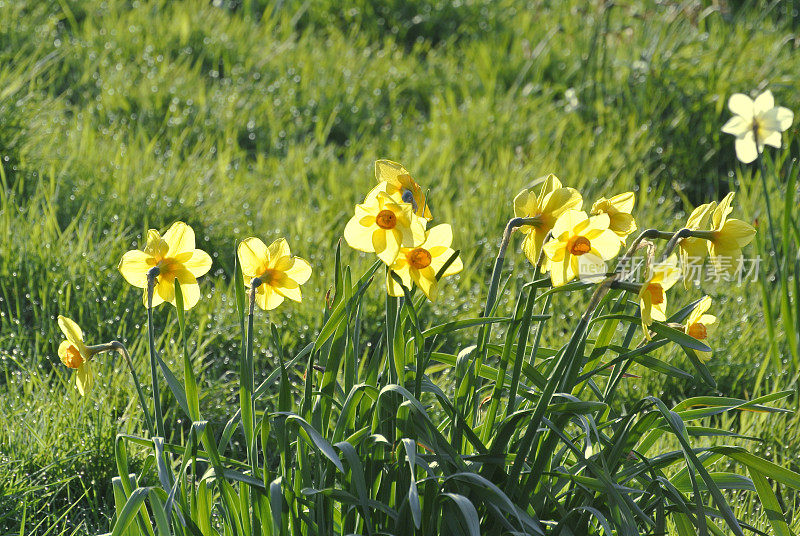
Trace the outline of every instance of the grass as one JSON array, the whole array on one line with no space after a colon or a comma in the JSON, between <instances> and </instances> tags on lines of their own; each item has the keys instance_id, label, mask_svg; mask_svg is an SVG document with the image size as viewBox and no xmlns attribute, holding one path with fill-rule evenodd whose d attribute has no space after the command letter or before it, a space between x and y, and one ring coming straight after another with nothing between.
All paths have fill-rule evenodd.
<instances>
[{"instance_id":1,"label":"grass","mask_svg":"<svg viewBox=\"0 0 800 536\"><path fill-rule=\"evenodd\" d=\"M121 360L104 360L93 396L79 399L55 353L60 337L54 318L61 313L76 319L95 342L118 338L128 344L141 374L148 370L141 294L127 287L114 267L124 251L141 245L144 232L182 218L196 229L201 247L215 256L213 272L201 284L206 297L192 312L191 356L200 374L205 416L219 423L237 403L238 339L232 280L234 240L253 234L267 241L282 235L315 267L302 304L270 314L289 354L315 339L325 294L333 283L333 252L352 206L372 183L371 162L384 157L403 162L431 193L438 218L451 223L467 270L450 280L429 318L469 315L480 310L502 228L510 216L513 195L549 171L590 198L631 189L637 193L637 220L676 229L693 206L738 189L744 219L764 218L760 190L735 161L732 140L720 133L729 94L769 86L780 104L800 111L800 91L796 86L798 30L780 3L709 6L699 2L642 2L609 6L579 2L475 2L355 2L345 7L321 0L265 6L257 2L3 2L0 35L0 252L0 354L4 388L0 398L0 526L7 533L91 534L109 530L112 514L113 439L118 431L142 432L133 386ZM710 367L723 395L752 396L757 374L771 349L756 288L710 287L723 323ZM788 467L798 454L796 418L760 416L733 421L744 433L765 439L764 453ZM643 371L641 379L624 385L632 400L646 390L672 401L711 391L699 383L671 380ZM174 317L164 307L156 313L168 362L178 364L181 356ZM790 388L795 365L778 361L766 367L762 392ZM555 328L542 342L552 346L579 313L579 299L559 300ZM528 263L517 253L509 255L513 291L529 280ZM375 284L364 303L364 318L379 318L383 291ZM274 357L266 344L256 346L260 380L275 369ZM343 248L346 262L360 275L369 259ZM792 158L799 153L795 126L786 138ZM267 322L256 324L256 341L269 337ZM377 319L364 325L368 334L380 331ZM754 504L736 504L759 520ZM506 297L499 306L510 313L514 300ZM456 337L448 343L456 350L466 343Z\"/></svg>"}]
</instances>

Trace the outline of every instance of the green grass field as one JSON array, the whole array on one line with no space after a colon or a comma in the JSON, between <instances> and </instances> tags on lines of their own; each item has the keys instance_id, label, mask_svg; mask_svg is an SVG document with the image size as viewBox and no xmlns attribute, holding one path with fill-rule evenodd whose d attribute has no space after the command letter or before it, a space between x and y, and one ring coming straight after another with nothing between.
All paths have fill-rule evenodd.
<instances>
[{"instance_id":1,"label":"green grass field","mask_svg":"<svg viewBox=\"0 0 800 536\"><path fill-rule=\"evenodd\" d=\"M111 531L115 513L111 478L118 475L113 442L118 433L144 434L144 421L123 359L107 355L96 366L96 386L89 397L80 397L56 352L61 336L55 318L62 313L82 325L88 341L119 340L127 344L143 378L148 372L147 329L141 293L124 282L116 267L124 251L142 247L147 228L165 229L176 219L189 223L215 264L200 282L203 298L187 317L193 329L188 348L198 376L204 417L221 429L238 406L239 338L233 278L235 242L253 234L268 242L283 235L314 268L302 300L256 318L256 385L276 369L275 346L267 343L272 321L288 356L315 340L334 275L334 254L353 207L374 184L372 164L381 157L402 162L429 191L438 221L451 222L466 270L445 282L439 300L423 314L431 323L480 313L504 224L513 216L513 196L550 172L591 199L634 190L639 228L679 229L693 208L736 189L736 217L759 224L759 239L745 250L746 256L768 251L764 193L752 167L737 162L731 137L721 133L730 94L771 89L778 103L800 114L800 19L797 2L659 1L655 2L358 0L341 5L331 0L154 2L111 0L0 1L0 384L0 534L97 534ZM790 348L797 335L783 313L772 260L764 261L764 286L705 283L690 299L711 294L720 323L709 368L718 383L715 390L696 379L666 377L635 365L621 387L621 406L650 393L673 405L690 396L713 395L748 398L797 387L800 365ZM706 420L756 440L702 438L702 444L741 444L784 467L800 471L800 420L792 414L744 412ZM780 150L768 149L768 166L779 178L769 185L778 223L795 218L797 191L785 191L800 147L796 118ZM570 331L588 294L557 298L543 344L552 345ZM498 315L512 314L517 292L533 273L515 238L508 255L509 292L501 297ZM179 370L182 354L174 308L162 305L155 313L164 360ZM371 286L361 308L365 341L383 329L383 285ZM731 494L737 515L769 534L767 516L754 500ZM778 498L793 531L800 531L800 496L783 487ZM171 437L183 445L188 425L176 404L164 396ZM342 246L342 256L357 278L372 262L371 257ZM785 227L776 229L790 268L800 240ZM475 337L448 337L444 347L455 355ZM682 351L661 349L658 358L685 364ZM131 453L132 471L148 470L144 452ZM796 410L800 395L774 404ZM797 305L793 290L786 295L790 313ZM502 342L506 331L496 328L493 341Z\"/></svg>"}]
</instances>

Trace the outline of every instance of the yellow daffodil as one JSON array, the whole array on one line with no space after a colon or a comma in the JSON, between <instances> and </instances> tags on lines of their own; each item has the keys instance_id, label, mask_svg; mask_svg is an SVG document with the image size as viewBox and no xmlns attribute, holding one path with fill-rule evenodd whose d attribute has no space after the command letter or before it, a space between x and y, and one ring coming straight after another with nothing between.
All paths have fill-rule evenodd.
<instances>
[{"instance_id":1,"label":"yellow daffodil","mask_svg":"<svg viewBox=\"0 0 800 536\"><path fill-rule=\"evenodd\" d=\"M789 128L793 121L793 112L787 108L775 106L774 99L771 91L767 90L759 95L754 100L746 95L739 93L732 95L728 102L729 109L735 115L722 126L722 132L736 136L735 147L737 158L745 164L753 162L763 150L765 144L777 148L781 148L782 138L781 133Z\"/></svg>"},{"instance_id":2,"label":"yellow daffodil","mask_svg":"<svg viewBox=\"0 0 800 536\"><path fill-rule=\"evenodd\" d=\"M726 218L732 210L731 204L735 193L731 191L719 204L713 212L712 217L712 237L708 242L708 251L718 273L724 273L733 274L740 268L743 256L741 249L752 241L756 232L755 228L742 220Z\"/></svg>"},{"instance_id":3,"label":"yellow daffodil","mask_svg":"<svg viewBox=\"0 0 800 536\"><path fill-rule=\"evenodd\" d=\"M455 252L451 247L452 240L452 227L448 224L440 224L427 231L424 242L414 248L401 248L399 254L390 269L400 277L405 287L411 288L412 280L431 301L435 300L439 286L435 276ZM387 275L387 290L390 295L398 297L404 295L402 288L396 282L389 271ZM464 268L460 258L456 258L446 269L442 277L453 275L459 272Z\"/></svg>"},{"instance_id":4,"label":"yellow daffodil","mask_svg":"<svg viewBox=\"0 0 800 536\"><path fill-rule=\"evenodd\" d=\"M531 225L524 225L518 229L525 234L522 246L524 252L530 262L536 265L542 245L546 236L550 232L559 216L569 210L580 210L582 203L582 198L579 192L573 188L563 187L556 175L550 174L546 178L538 196L528 189L522 190L514 199L514 211L516 217L535 218L536 222Z\"/></svg>"},{"instance_id":5,"label":"yellow daffodil","mask_svg":"<svg viewBox=\"0 0 800 536\"><path fill-rule=\"evenodd\" d=\"M136 287L144 289L144 302L147 307L147 274L154 266L159 268L152 302L153 307L167 301L175 306L174 282L176 277L180 283L185 307L186 311L198 303L201 294L196 278L208 273L212 263L211 257L205 252L195 248L195 234L191 227L182 222L175 222L162 237L156 229L149 229L147 236L147 241L144 251L132 250L124 254L118 266L119 270L128 283Z\"/></svg>"},{"instance_id":6,"label":"yellow daffodil","mask_svg":"<svg viewBox=\"0 0 800 536\"><path fill-rule=\"evenodd\" d=\"M399 202L405 202L411 204L416 215L431 220L432 216L423 190L415 181L408 171L401 164L385 159L375 161L375 175L379 184L371 191L367 198L374 197L379 192L384 192Z\"/></svg>"},{"instance_id":7,"label":"yellow daffodil","mask_svg":"<svg viewBox=\"0 0 800 536\"><path fill-rule=\"evenodd\" d=\"M619 236L623 243L624 243L627 236L634 232L637 228L632 212L635 202L635 197L632 191L616 195L609 199L602 197L593 204L590 213L592 215L598 215L604 213L608 214L610 220L609 229Z\"/></svg>"},{"instance_id":8,"label":"yellow daffodil","mask_svg":"<svg viewBox=\"0 0 800 536\"><path fill-rule=\"evenodd\" d=\"M89 360L92 356L91 352L83 340L83 334L81 328L72 320L59 314L58 319L58 324L66 339L60 343L58 350L58 354L63 364L68 367L77 371L76 378L76 385L78 390L81 395L86 395L91 389L93 382L93 376Z\"/></svg>"},{"instance_id":9,"label":"yellow daffodil","mask_svg":"<svg viewBox=\"0 0 800 536\"><path fill-rule=\"evenodd\" d=\"M605 276L607 271L605 262L616 256L621 246L620 238L609 228L610 218L604 213L590 217L584 211L570 210L563 213L556 221L552 229L552 239L542 246L550 264L551 279L554 286L560 286L577 277L590 280Z\"/></svg>"},{"instance_id":10,"label":"yellow daffodil","mask_svg":"<svg viewBox=\"0 0 800 536\"><path fill-rule=\"evenodd\" d=\"M697 272L702 265L708 250L706 240L702 238L692 237L682 239L679 243L681 264L683 267L683 274L684 286L688 291L693 276L699 275ZM692 230L705 230L708 225L709 219L716 207L716 201L698 206L691 214L688 219L685 228Z\"/></svg>"},{"instance_id":11,"label":"yellow daffodil","mask_svg":"<svg viewBox=\"0 0 800 536\"><path fill-rule=\"evenodd\" d=\"M666 321L667 292L680 278L680 270L677 266L677 257L673 254L664 262L653 267L649 276L642 286L638 294L642 323L645 328L645 334L649 337L649 331L647 327L654 321Z\"/></svg>"},{"instance_id":12,"label":"yellow daffodil","mask_svg":"<svg viewBox=\"0 0 800 536\"><path fill-rule=\"evenodd\" d=\"M425 240L425 220L414 214L411 204L397 201L384 192L379 192L373 197L368 197L363 204L356 205L355 214L346 225L344 237L350 247L365 252L375 252L380 259L388 265L394 264L401 247L415 247Z\"/></svg>"},{"instance_id":13,"label":"yellow daffodil","mask_svg":"<svg viewBox=\"0 0 800 536\"><path fill-rule=\"evenodd\" d=\"M704 343L711 336L717 325L717 318L712 315L706 314L711 305L711 298L705 295L696 305L689 315L684 326L685 333ZM701 362L706 362L711 359L712 352L691 349Z\"/></svg>"},{"instance_id":14,"label":"yellow daffodil","mask_svg":"<svg viewBox=\"0 0 800 536\"><path fill-rule=\"evenodd\" d=\"M239 244L237 253L244 280L246 286L250 287L256 277L262 283L256 288L255 303L264 310L272 310L282 303L285 297L299 303L302 299L300 286L308 280L312 272L310 265L307 261L301 258L292 256L287 241L283 238L276 240L268 247L257 237L249 237Z\"/></svg>"}]
</instances>

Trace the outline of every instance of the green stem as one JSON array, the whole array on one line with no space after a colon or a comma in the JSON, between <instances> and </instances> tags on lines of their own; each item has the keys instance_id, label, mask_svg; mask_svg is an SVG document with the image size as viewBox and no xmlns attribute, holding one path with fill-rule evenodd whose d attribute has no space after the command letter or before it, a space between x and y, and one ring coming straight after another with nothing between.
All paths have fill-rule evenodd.
<instances>
[{"instance_id":1,"label":"green stem","mask_svg":"<svg viewBox=\"0 0 800 536\"><path fill-rule=\"evenodd\" d=\"M763 152L759 152L757 160L759 164L761 181L763 190L767 214L769 232L772 250L771 255L775 260L777 270L777 274L779 281L783 282L781 262L778 253L777 241L774 230L771 203L766 180L766 170L763 157Z\"/></svg>"},{"instance_id":2,"label":"green stem","mask_svg":"<svg viewBox=\"0 0 800 536\"><path fill-rule=\"evenodd\" d=\"M142 388L139 381L138 376L133 365L132 360L125 346L120 341L113 341L108 344L110 350L115 350L122 354L130 370L142 410L143 411L147 427L151 435L154 436L156 432L153 423Z\"/></svg>"},{"instance_id":3,"label":"green stem","mask_svg":"<svg viewBox=\"0 0 800 536\"><path fill-rule=\"evenodd\" d=\"M161 271L157 266L150 269L147 274L147 311L148 333L149 351L151 370L152 390L154 402L154 413L157 436L165 438L164 423L160 399L160 394L158 378L157 361L155 345L155 338L153 326L152 302L154 289L157 277Z\"/></svg>"}]
</instances>

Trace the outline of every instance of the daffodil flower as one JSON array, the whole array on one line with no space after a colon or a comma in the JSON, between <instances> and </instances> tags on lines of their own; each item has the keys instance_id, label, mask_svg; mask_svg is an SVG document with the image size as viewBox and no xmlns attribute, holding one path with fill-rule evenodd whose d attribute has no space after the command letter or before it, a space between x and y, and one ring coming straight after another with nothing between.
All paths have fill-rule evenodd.
<instances>
[{"instance_id":1,"label":"daffodil flower","mask_svg":"<svg viewBox=\"0 0 800 536\"><path fill-rule=\"evenodd\" d=\"M560 286L577 277L591 281L606 275L606 262L616 256L621 246L620 238L609 228L610 218L604 213L590 217L584 211L568 210L557 219L552 229L552 239L543 245L544 251L550 263L551 278L553 286Z\"/></svg>"},{"instance_id":2,"label":"daffodil flower","mask_svg":"<svg viewBox=\"0 0 800 536\"><path fill-rule=\"evenodd\" d=\"M59 314L58 319L58 324L66 339L60 343L58 350L58 354L63 364L68 367L77 371L76 378L76 387L81 395L86 395L91 389L93 382L93 376L90 363L92 353L84 342L81 328L72 320Z\"/></svg>"},{"instance_id":3,"label":"daffodil flower","mask_svg":"<svg viewBox=\"0 0 800 536\"><path fill-rule=\"evenodd\" d=\"M238 258L245 284L250 287L256 278L261 283L256 287L255 303L264 310L272 310L282 303L285 297L299 303L302 298L300 286L310 278L312 272L310 264L304 259L292 256L287 241L283 238L277 239L268 248L259 238L249 237L239 244L237 252Z\"/></svg>"},{"instance_id":4,"label":"daffodil flower","mask_svg":"<svg viewBox=\"0 0 800 536\"><path fill-rule=\"evenodd\" d=\"M680 270L677 266L677 258L673 253L665 262L655 265L652 269L648 279L643 284L638 294L641 318L645 333L649 339L649 332L647 328L654 321L666 321L667 298L666 293L680 278Z\"/></svg>"},{"instance_id":5,"label":"daffodil flower","mask_svg":"<svg viewBox=\"0 0 800 536\"><path fill-rule=\"evenodd\" d=\"M148 272L155 267L159 267L152 302L153 307L167 301L175 306L174 280L177 278L181 285L181 289L186 311L198 303L201 295L197 279L208 272L212 263L211 257L205 252L195 248L195 234L191 227L182 222L175 222L162 237L156 229L150 229L147 234L147 241L144 251L132 250L125 253L117 267L128 283L144 290L143 302L147 308Z\"/></svg>"},{"instance_id":6,"label":"daffodil flower","mask_svg":"<svg viewBox=\"0 0 800 536\"><path fill-rule=\"evenodd\" d=\"M344 237L350 247L365 252L374 252L386 265L391 265L396 259L401 247L415 247L425 240L425 229L426 221L414 214L411 204L397 201L384 192L378 192L373 198L368 197L363 204L356 205L355 214L346 225Z\"/></svg>"},{"instance_id":7,"label":"daffodil flower","mask_svg":"<svg viewBox=\"0 0 800 536\"><path fill-rule=\"evenodd\" d=\"M593 204L590 213L592 215L598 215L604 213L608 214L610 220L609 229L619 236L623 243L624 243L627 236L634 232L637 228L632 212L635 202L635 197L632 191L613 196L609 199L602 197Z\"/></svg>"},{"instance_id":8,"label":"daffodil flower","mask_svg":"<svg viewBox=\"0 0 800 536\"><path fill-rule=\"evenodd\" d=\"M573 188L563 187L556 175L550 174L546 179L538 195L536 195L529 189L522 190L514 199L514 211L516 217L529 218L535 218L536 222L530 225L524 225L518 229L525 235L522 246L524 253L532 264L537 264L541 248L545 238L554 226L557 219L568 210L580 210L582 203L582 198L579 192Z\"/></svg>"},{"instance_id":9,"label":"daffodil flower","mask_svg":"<svg viewBox=\"0 0 800 536\"><path fill-rule=\"evenodd\" d=\"M683 273L684 286L688 290L690 286L692 275L696 273L706 256L708 251L706 239L695 237L683 238L679 243L681 264L684 268ZM707 228L710 217L716 207L716 202L711 202L697 207L691 214L688 219L685 228L692 230L703 230Z\"/></svg>"},{"instance_id":10,"label":"daffodil flower","mask_svg":"<svg viewBox=\"0 0 800 536\"><path fill-rule=\"evenodd\" d=\"M763 150L765 144L777 148L781 148L782 138L781 133L789 128L793 121L793 112L787 108L775 106L774 99L772 92L768 90L758 95L755 100L744 94L738 93L731 96L728 102L729 109L735 115L722 126L722 132L736 136L735 149L738 160L746 164L753 162Z\"/></svg>"},{"instance_id":11,"label":"daffodil flower","mask_svg":"<svg viewBox=\"0 0 800 536\"><path fill-rule=\"evenodd\" d=\"M731 205L735 192L729 192L712 213L712 236L707 245L709 254L718 273L735 273L741 265L743 256L741 249L752 241L756 232L755 228L742 220L726 218L732 211Z\"/></svg>"},{"instance_id":12,"label":"daffodil flower","mask_svg":"<svg viewBox=\"0 0 800 536\"><path fill-rule=\"evenodd\" d=\"M391 275L392 271L400 277L404 286L410 289L412 280L431 301L435 300L438 289L436 275L455 252L451 249L452 239L452 227L448 224L440 224L427 231L424 242L414 248L402 248L387 274L387 291L392 296L399 297L404 295L403 290ZM445 277L458 273L464 268L460 258L456 258L447 268L441 276Z\"/></svg>"},{"instance_id":13,"label":"daffodil flower","mask_svg":"<svg viewBox=\"0 0 800 536\"><path fill-rule=\"evenodd\" d=\"M684 326L685 333L698 340L704 342L711 336L717 325L717 318L712 315L706 314L711 305L711 298L705 295L696 305L689 315ZM706 362L711 359L712 352L691 349L701 362Z\"/></svg>"},{"instance_id":14,"label":"daffodil flower","mask_svg":"<svg viewBox=\"0 0 800 536\"><path fill-rule=\"evenodd\" d=\"M416 215L429 220L433 219L425 194L408 171L402 164L388 160L375 160L375 177L378 181L378 185L367 195L368 199L376 196L380 191L387 194L398 202L410 203Z\"/></svg>"}]
</instances>

